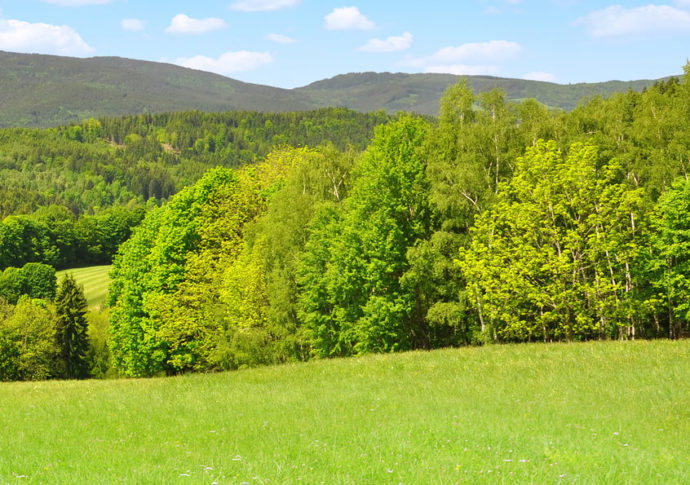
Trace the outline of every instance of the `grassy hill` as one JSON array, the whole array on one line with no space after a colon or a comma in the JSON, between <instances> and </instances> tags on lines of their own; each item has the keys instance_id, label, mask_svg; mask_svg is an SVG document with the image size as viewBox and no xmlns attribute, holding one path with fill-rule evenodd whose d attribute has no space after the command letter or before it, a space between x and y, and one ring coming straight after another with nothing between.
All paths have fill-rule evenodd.
<instances>
[{"instance_id":1,"label":"grassy hill","mask_svg":"<svg viewBox=\"0 0 690 485\"><path fill-rule=\"evenodd\" d=\"M228 373L156 379L74 382L11 383L0 385L0 482L45 483L473 483L690 483L688 438L690 431L690 340L495 346L323 361Z\"/></svg>"},{"instance_id":2,"label":"grassy hill","mask_svg":"<svg viewBox=\"0 0 690 485\"><path fill-rule=\"evenodd\" d=\"M72 275L78 284L83 285L85 296L90 310L96 309L102 305L106 299L108 286L110 281L109 274L112 265L105 265L103 266L96 266L64 270L57 272L58 283L64 275L68 273Z\"/></svg>"},{"instance_id":3,"label":"grassy hill","mask_svg":"<svg viewBox=\"0 0 690 485\"><path fill-rule=\"evenodd\" d=\"M392 112L403 110L433 115L438 113L438 101L448 85L457 81L459 76L436 74L359 73L342 75L291 90L246 83L218 75L168 64L111 57L98 57L85 59L33 54L0 52L0 127L19 126L44 127L79 121L85 118L145 113L192 110L211 111L245 110L283 112L334 106L343 106L362 111L385 110ZM480 76L468 76L469 82L476 91L481 92L497 87L505 89L509 99L516 100L533 97L550 106L571 109L584 97L630 89L640 89L653 83L649 80L627 82L613 81L607 83L564 85L543 82Z\"/></svg>"}]
</instances>

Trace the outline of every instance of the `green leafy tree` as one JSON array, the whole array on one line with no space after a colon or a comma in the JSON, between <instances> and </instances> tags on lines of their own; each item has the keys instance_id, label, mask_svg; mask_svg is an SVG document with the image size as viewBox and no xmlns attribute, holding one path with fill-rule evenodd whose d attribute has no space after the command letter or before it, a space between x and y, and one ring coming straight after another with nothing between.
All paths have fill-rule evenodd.
<instances>
[{"instance_id":1,"label":"green leafy tree","mask_svg":"<svg viewBox=\"0 0 690 485\"><path fill-rule=\"evenodd\" d=\"M62 280L55 301L57 318L56 329L56 337L59 361L62 367L62 376L69 379L81 379L89 376L89 365L87 357L89 346L87 330L88 326L86 317L87 307L87 302L82 289L76 282L72 276L68 274Z\"/></svg>"},{"instance_id":2,"label":"green leafy tree","mask_svg":"<svg viewBox=\"0 0 690 485\"><path fill-rule=\"evenodd\" d=\"M57 281L55 269L51 266L40 263L28 263L22 267L21 272L23 277L26 293L29 297L43 299L51 301L55 298L57 289Z\"/></svg>"},{"instance_id":3,"label":"green leafy tree","mask_svg":"<svg viewBox=\"0 0 690 485\"><path fill-rule=\"evenodd\" d=\"M555 142L539 142L519 159L513 178L500 187L496 204L476 219L469 248L460 250L460 265L468 282L468 287L480 315L485 336L499 340L566 339L633 336L641 326L639 301L635 277L640 254L645 244L646 226L642 211L643 195L640 189L630 188L619 164L614 159L600 165L595 146L573 145L566 157L557 148Z\"/></svg>"},{"instance_id":4,"label":"green leafy tree","mask_svg":"<svg viewBox=\"0 0 690 485\"><path fill-rule=\"evenodd\" d=\"M429 346L424 314L415 298L415 289L402 286L401 279L409 268L407 252L417 241L428 237L432 223L429 199L429 184L422 150L429 128L424 121L405 115L397 121L377 130L375 137L356 167L351 193L341 210L331 205L323 207L311 224L309 240L300 259L300 315L309 333L316 356L346 355L370 352L387 352Z\"/></svg>"},{"instance_id":5,"label":"green leafy tree","mask_svg":"<svg viewBox=\"0 0 690 485\"><path fill-rule=\"evenodd\" d=\"M659 320L665 323L666 333L670 338L678 337L689 329L690 315L690 182L683 178L677 180L660 198L652 219L653 228L652 245L648 277L654 289L654 295L650 300L660 312L656 321L659 334L661 330Z\"/></svg>"},{"instance_id":6,"label":"green leafy tree","mask_svg":"<svg viewBox=\"0 0 690 485\"><path fill-rule=\"evenodd\" d=\"M54 307L49 303L43 300L29 298L24 296L19 299L16 306L0 303L0 380L40 380L58 376L56 336L56 316Z\"/></svg>"}]
</instances>

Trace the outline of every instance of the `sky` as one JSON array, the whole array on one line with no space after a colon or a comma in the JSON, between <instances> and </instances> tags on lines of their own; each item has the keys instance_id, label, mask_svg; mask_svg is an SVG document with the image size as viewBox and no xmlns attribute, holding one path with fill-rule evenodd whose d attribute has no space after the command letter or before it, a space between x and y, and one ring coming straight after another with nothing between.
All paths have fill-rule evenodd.
<instances>
[{"instance_id":1,"label":"sky","mask_svg":"<svg viewBox=\"0 0 690 485\"><path fill-rule=\"evenodd\" d=\"M681 73L690 55L690 0L625 1L621 2L574 0L424 0L343 0L0 0L0 51L50 54L80 57L115 56L169 63L217 73L247 82L290 88L349 72L440 72L458 74L480 74L568 83L657 78Z\"/></svg>"}]
</instances>

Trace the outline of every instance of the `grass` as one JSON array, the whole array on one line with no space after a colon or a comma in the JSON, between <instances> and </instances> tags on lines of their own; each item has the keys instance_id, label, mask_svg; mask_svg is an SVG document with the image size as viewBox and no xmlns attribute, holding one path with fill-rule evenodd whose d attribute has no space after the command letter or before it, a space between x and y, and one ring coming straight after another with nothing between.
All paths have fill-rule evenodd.
<instances>
[{"instance_id":1,"label":"grass","mask_svg":"<svg viewBox=\"0 0 690 485\"><path fill-rule=\"evenodd\" d=\"M83 285L86 299L90 310L97 310L106 300L108 286L110 281L109 274L112 265L104 265L64 270L57 272L58 283L66 273L72 274L78 284Z\"/></svg>"},{"instance_id":2,"label":"grass","mask_svg":"<svg viewBox=\"0 0 690 485\"><path fill-rule=\"evenodd\" d=\"M689 483L690 389L690 341L645 342L496 346L323 361L226 373L141 380L23 383L9 383L0 385L0 482L9 483L378 483Z\"/></svg>"}]
</instances>

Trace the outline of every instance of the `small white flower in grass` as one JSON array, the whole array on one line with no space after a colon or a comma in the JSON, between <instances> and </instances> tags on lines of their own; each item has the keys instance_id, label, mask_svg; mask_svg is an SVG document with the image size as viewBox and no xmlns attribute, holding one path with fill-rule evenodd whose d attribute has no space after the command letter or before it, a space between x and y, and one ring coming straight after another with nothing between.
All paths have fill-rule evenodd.
<instances>
[{"instance_id":1,"label":"small white flower in grass","mask_svg":"<svg viewBox=\"0 0 690 485\"><path fill-rule=\"evenodd\" d=\"M619 436L619 432L614 432L613 434L617 436L618 434Z\"/></svg>"},{"instance_id":2,"label":"small white flower in grass","mask_svg":"<svg viewBox=\"0 0 690 485\"><path fill-rule=\"evenodd\" d=\"M188 473L182 473L178 476L183 477L189 477L192 476Z\"/></svg>"},{"instance_id":3,"label":"small white flower in grass","mask_svg":"<svg viewBox=\"0 0 690 485\"><path fill-rule=\"evenodd\" d=\"M393 473L393 470L391 469L386 469L387 473Z\"/></svg>"},{"instance_id":4,"label":"small white flower in grass","mask_svg":"<svg viewBox=\"0 0 690 485\"><path fill-rule=\"evenodd\" d=\"M236 461L241 461L242 459L243 458L239 455L237 455L231 460Z\"/></svg>"}]
</instances>

